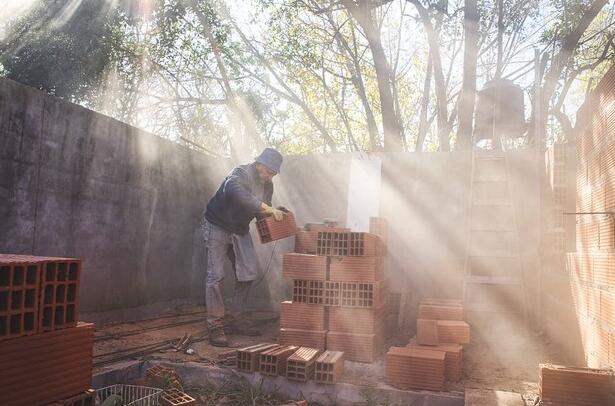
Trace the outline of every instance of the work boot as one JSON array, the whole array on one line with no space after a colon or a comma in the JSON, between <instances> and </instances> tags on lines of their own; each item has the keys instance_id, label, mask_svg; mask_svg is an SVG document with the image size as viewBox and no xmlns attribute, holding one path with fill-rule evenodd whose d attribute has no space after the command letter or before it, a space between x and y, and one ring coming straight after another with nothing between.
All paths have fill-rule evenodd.
<instances>
[{"instance_id":1,"label":"work boot","mask_svg":"<svg viewBox=\"0 0 615 406\"><path fill-rule=\"evenodd\" d=\"M262 335L258 329L250 326L246 321L235 321L237 322L230 323L225 329L228 334L240 335L253 337Z\"/></svg>"},{"instance_id":2,"label":"work boot","mask_svg":"<svg viewBox=\"0 0 615 406\"><path fill-rule=\"evenodd\" d=\"M210 329L209 334L209 342L212 346L221 347L228 347L228 341L223 328L213 328L215 329Z\"/></svg>"}]
</instances>

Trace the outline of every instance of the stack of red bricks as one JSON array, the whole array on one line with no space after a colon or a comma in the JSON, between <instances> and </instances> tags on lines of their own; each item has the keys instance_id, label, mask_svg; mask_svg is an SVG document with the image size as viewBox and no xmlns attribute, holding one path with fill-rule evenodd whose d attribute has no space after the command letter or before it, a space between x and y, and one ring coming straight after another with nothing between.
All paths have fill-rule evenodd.
<instances>
[{"instance_id":1,"label":"stack of red bricks","mask_svg":"<svg viewBox=\"0 0 615 406\"><path fill-rule=\"evenodd\" d=\"M464 312L462 304L458 301L437 299L426 299L419 304L419 317L417 321L417 336L411 340L406 347L392 347L386 355L385 360L385 382L391 385L403 388L421 389L439 391L443 391L446 381L456 382L460 380L461 376L463 356L463 344L469 344L470 340L469 326L464 320Z\"/></svg>"},{"instance_id":2,"label":"stack of red bricks","mask_svg":"<svg viewBox=\"0 0 615 406\"><path fill-rule=\"evenodd\" d=\"M614 404L615 400L612 394L613 385L615 381L615 376L613 370L567 367L558 365L546 364L539 364L539 391L541 404L552 405L581 406L610 405Z\"/></svg>"},{"instance_id":3,"label":"stack of red bricks","mask_svg":"<svg viewBox=\"0 0 615 406\"><path fill-rule=\"evenodd\" d=\"M0 404L17 406L45 405L53 402L61 404L93 404L93 395L91 391L92 359L94 328L93 324L77 323L78 305L78 295L81 267L81 260L70 258L57 258L0 254L0 366Z\"/></svg>"},{"instance_id":4,"label":"stack of red bricks","mask_svg":"<svg viewBox=\"0 0 615 406\"><path fill-rule=\"evenodd\" d=\"M295 253L285 254L283 261L283 277L292 279L292 300L281 303L281 316L279 340L281 344L303 346L344 352L346 359L371 363L381 350L384 340L384 331L386 291L384 283L384 272L383 259L384 245L380 236L373 233L353 232L349 229L310 223L296 235ZM385 226L379 221L379 232Z\"/></svg>"}]
</instances>

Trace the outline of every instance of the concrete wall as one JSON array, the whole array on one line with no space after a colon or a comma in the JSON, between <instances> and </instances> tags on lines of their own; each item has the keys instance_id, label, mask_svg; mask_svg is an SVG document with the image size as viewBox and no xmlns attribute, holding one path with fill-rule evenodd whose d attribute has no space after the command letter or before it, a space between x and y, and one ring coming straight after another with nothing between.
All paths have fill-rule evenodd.
<instances>
[{"instance_id":1,"label":"concrete wall","mask_svg":"<svg viewBox=\"0 0 615 406\"><path fill-rule=\"evenodd\" d=\"M127 314L126 310L202 298L204 278L202 273L204 255L197 229L203 208L225 170L226 162L216 161L102 115L49 96L3 78L0 85L0 252L79 257L84 261L80 298L82 318L98 320L113 318L138 317L138 313ZM106 312L109 317L92 314Z\"/></svg>"}]
</instances>

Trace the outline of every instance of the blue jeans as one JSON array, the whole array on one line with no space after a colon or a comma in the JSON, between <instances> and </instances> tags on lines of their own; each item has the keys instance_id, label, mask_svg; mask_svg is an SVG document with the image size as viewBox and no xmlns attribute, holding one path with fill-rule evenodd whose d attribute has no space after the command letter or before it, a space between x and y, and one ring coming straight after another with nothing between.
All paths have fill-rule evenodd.
<instances>
[{"instance_id":1,"label":"blue jeans","mask_svg":"<svg viewBox=\"0 0 615 406\"><path fill-rule=\"evenodd\" d=\"M230 308L230 314L233 319L240 320L244 317L247 306L250 288L258 273L258 262L252 239L249 233L242 235L233 234L216 225L204 220L202 227L203 236L207 250L206 302L208 329L223 327L223 320L225 313L225 306L222 285L224 277L224 264L227 258L231 261L234 270L235 280L235 287L233 299Z\"/></svg>"}]
</instances>

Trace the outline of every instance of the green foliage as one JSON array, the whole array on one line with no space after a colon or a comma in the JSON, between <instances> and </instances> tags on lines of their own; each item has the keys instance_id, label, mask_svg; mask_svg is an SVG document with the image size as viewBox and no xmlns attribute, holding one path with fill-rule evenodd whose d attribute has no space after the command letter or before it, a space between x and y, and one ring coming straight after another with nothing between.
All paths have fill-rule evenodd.
<instances>
[{"instance_id":1,"label":"green foliage","mask_svg":"<svg viewBox=\"0 0 615 406\"><path fill-rule=\"evenodd\" d=\"M247 0L239 3L226 0L196 0L196 13L190 0L151 0L151 13L141 14L132 1L74 0L40 1L31 10L11 21L0 44L0 74L84 105L173 140L184 139L214 153L228 156L232 137L237 137L256 150L255 137L290 154L332 150L329 139L341 150L373 150L383 143L383 128L380 94L372 55L365 34L349 11L334 0ZM355 0L356 4L373 4L369 16L379 33L391 72L391 87L395 89L395 109L410 151L417 140L423 87L426 75L428 48L425 29L412 2L404 0L377 1ZM531 89L534 67L526 63L533 58L533 46L550 56L560 48L562 39L578 22L591 0L504 0L504 76L512 72L523 85ZM614 58L615 47L606 48L614 36L613 8L607 8L597 17L575 51L572 63L565 69L553 100L567 96L566 81L573 80L574 100L583 94L589 80L596 82ZM433 1L420 1L428 8L432 24L436 27L447 101L452 142L455 138L455 116L462 79L464 0L450 0L446 12L429 6ZM494 76L496 56L497 13L496 0L478 1L479 25L478 87ZM438 150L437 113L432 81L427 113L428 125L424 150ZM215 43L229 83L224 83L220 66L213 52ZM212 31L214 45L205 33L203 23ZM376 134L366 120L373 115ZM238 120L235 106L239 104L243 120ZM575 109L565 105L571 117Z\"/></svg>"},{"instance_id":2,"label":"green foliage","mask_svg":"<svg viewBox=\"0 0 615 406\"><path fill-rule=\"evenodd\" d=\"M0 44L0 63L3 67L5 76L20 82L46 91L52 94L70 99L79 99L97 87L106 68L110 64L114 42L119 38L112 33L114 23L117 16L115 10L111 10L104 1L93 0L83 0L75 11L70 7L71 3L67 1L50 2L40 1L30 12L10 24L6 38Z\"/></svg>"}]
</instances>

